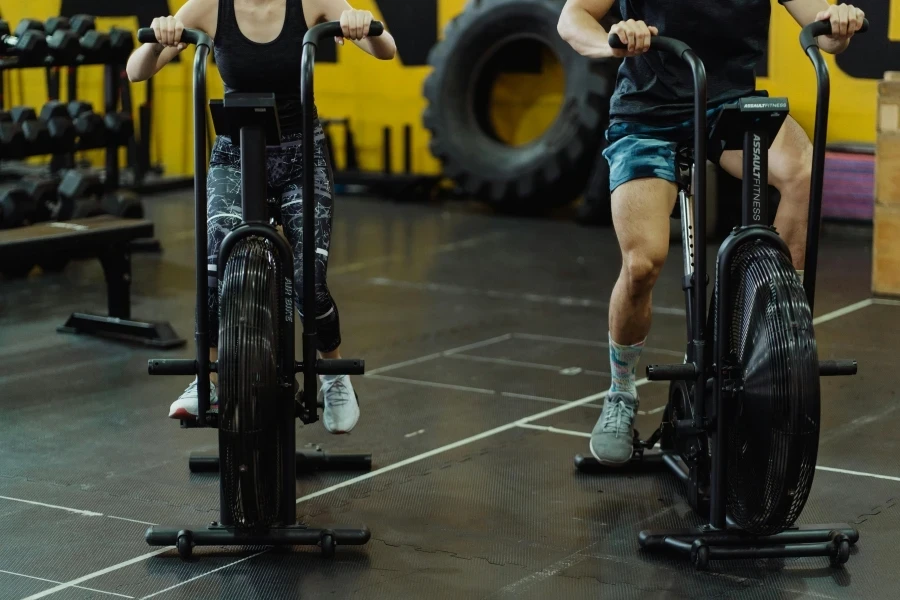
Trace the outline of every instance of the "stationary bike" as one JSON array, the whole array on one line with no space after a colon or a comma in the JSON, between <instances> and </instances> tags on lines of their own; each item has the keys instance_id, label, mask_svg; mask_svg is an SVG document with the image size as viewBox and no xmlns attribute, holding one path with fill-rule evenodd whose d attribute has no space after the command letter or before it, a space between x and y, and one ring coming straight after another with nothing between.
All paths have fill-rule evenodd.
<instances>
[{"instance_id":1,"label":"stationary bike","mask_svg":"<svg viewBox=\"0 0 900 600\"><path fill-rule=\"evenodd\" d=\"M319 545L324 556L333 556L337 545L364 545L371 539L368 528L313 529L296 522L296 478L298 470L370 470L371 455L329 456L320 451L296 452L295 418L308 425L318 421L317 374L364 374L364 362L358 359L324 360L316 356L315 279L315 223L313 67L319 41L341 35L339 22L316 25L304 36L302 64L303 148L303 268L303 362L295 363L293 257L289 243L279 234L267 202L266 145L280 145L281 135L274 94L230 94L210 105L217 132L241 144L242 223L224 239L218 257L219 289L219 360L209 362L206 235L207 199L206 65L213 41L201 31L185 29L181 41L197 46L194 64L195 218L197 285L196 329L197 355L195 360L149 360L150 375L198 375L198 420L181 422L183 427L216 427L219 431L219 456L191 456L190 467L193 472L220 470L220 520L200 529L149 527L145 536L149 546L175 545L182 559L189 559L195 545ZM210 411L210 372L218 373L219 410ZM138 39L143 43L156 43L153 29L140 29ZM373 21L369 35L381 35L384 25ZM294 376L303 371L302 390Z\"/></svg>"},{"instance_id":2,"label":"stationary bike","mask_svg":"<svg viewBox=\"0 0 900 600\"><path fill-rule=\"evenodd\" d=\"M829 97L829 77L815 38L832 33L829 21L808 24L801 33L801 44L815 67L818 92L804 282L796 275L788 247L768 222L768 149L789 113L787 98L749 97L724 107L709 137L724 150L743 149L742 226L735 227L718 251L712 302L707 315L706 227L706 186L704 165L707 155L707 83L704 65L685 42L654 36L651 47L680 56L692 69L695 96L693 150L686 146L677 151L678 193L682 236L688 343L685 364L648 366L647 379L672 382L660 427L645 441L635 432L633 457L627 468L663 463L684 483L687 501L696 513L709 519L708 524L694 529L639 532L640 547L650 550L668 549L689 557L697 568L706 569L711 559L829 556L833 565L845 564L860 533L845 524L794 526L809 496L814 476L820 429L820 377L856 375L855 360L819 361L812 319L815 291ZM610 472L591 457L575 456L578 470ZM614 33L608 38L611 47L625 47Z\"/></svg>"}]
</instances>

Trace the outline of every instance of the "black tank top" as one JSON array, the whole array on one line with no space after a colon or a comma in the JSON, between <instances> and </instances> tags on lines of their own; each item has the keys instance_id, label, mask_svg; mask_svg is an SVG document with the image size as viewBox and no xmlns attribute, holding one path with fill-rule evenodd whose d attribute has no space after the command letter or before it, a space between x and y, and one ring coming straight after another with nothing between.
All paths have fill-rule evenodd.
<instances>
[{"instance_id":1,"label":"black tank top","mask_svg":"<svg viewBox=\"0 0 900 600\"><path fill-rule=\"evenodd\" d=\"M214 48L215 59L227 93L235 92L250 93L275 93L282 133L293 133L302 130L301 74L302 40L308 30L303 11L302 0L287 0L285 19L281 33L270 43L258 43L250 40L240 31L234 8L234 0L219 0L218 20Z\"/></svg>"}]
</instances>

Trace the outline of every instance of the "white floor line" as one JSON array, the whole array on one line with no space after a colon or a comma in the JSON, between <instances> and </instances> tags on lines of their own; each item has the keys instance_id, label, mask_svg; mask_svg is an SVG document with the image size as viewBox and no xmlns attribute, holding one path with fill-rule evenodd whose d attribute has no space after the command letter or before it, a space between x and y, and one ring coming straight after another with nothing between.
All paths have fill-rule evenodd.
<instances>
[{"instance_id":1,"label":"white floor line","mask_svg":"<svg viewBox=\"0 0 900 600\"><path fill-rule=\"evenodd\" d=\"M820 316L813 319L813 325L819 325L847 315L862 309L873 305L874 301L870 298L869 298L845 307Z\"/></svg>"},{"instance_id":2,"label":"white floor line","mask_svg":"<svg viewBox=\"0 0 900 600\"><path fill-rule=\"evenodd\" d=\"M32 576L5 570L0 570L0 573L6 574L48 583L57 584L61 584L62 582L49 579ZM130 596L82 586L72 586L79 589L130 599L135 597Z\"/></svg>"},{"instance_id":3,"label":"white floor line","mask_svg":"<svg viewBox=\"0 0 900 600\"><path fill-rule=\"evenodd\" d=\"M568 369L577 369L577 374L582 374L594 376L602 376L609 377L611 374L600 371L595 371L578 367L566 367L508 359L455 353L446 356L450 358L503 365L507 366L531 368L542 370L553 371L558 373Z\"/></svg>"},{"instance_id":4,"label":"white floor line","mask_svg":"<svg viewBox=\"0 0 900 600\"><path fill-rule=\"evenodd\" d=\"M579 345L602 348L610 348L608 343L590 340L537 334L514 333L512 338L517 339L556 342L574 345ZM684 352L677 351L652 347L644 347L644 351L673 356L683 359Z\"/></svg>"},{"instance_id":5,"label":"white floor line","mask_svg":"<svg viewBox=\"0 0 900 600\"><path fill-rule=\"evenodd\" d=\"M816 466L817 471L818 470L856 476L867 477L878 479L900 482L900 477L889 476L871 473L820 466Z\"/></svg>"},{"instance_id":6,"label":"white floor line","mask_svg":"<svg viewBox=\"0 0 900 600\"><path fill-rule=\"evenodd\" d=\"M413 282L380 277L369 278L368 283L372 285L396 287L448 294L481 296L497 299L524 301L536 303L551 304L567 307L574 307L608 309L610 303L587 298L581 298L566 296L556 296L524 292L510 292L497 290L474 288L450 284ZM685 316L684 308L664 307L653 306L652 310L654 314L659 314L677 316Z\"/></svg>"},{"instance_id":7,"label":"white floor line","mask_svg":"<svg viewBox=\"0 0 900 600\"><path fill-rule=\"evenodd\" d=\"M86 575L24 598L21 600L36 600L56 593L63 590L75 587L82 583L109 573L143 561L173 549L173 547L165 547L154 551L92 573Z\"/></svg>"},{"instance_id":8,"label":"white floor line","mask_svg":"<svg viewBox=\"0 0 900 600\"><path fill-rule=\"evenodd\" d=\"M38 506L46 508L51 508L85 516L98 517L106 516L102 513L49 504L23 499L4 496L0 496L0 499L17 502Z\"/></svg>"},{"instance_id":9,"label":"white floor line","mask_svg":"<svg viewBox=\"0 0 900 600\"><path fill-rule=\"evenodd\" d=\"M890 306L900 306L900 300L889 299L885 298L873 298L873 304L877 305Z\"/></svg>"},{"instance_id":10,"label":"white floor line","mask_svg":"<svg viewBox=\"0 0 900 600\"><path fill-rule=\"evenodd\" d=\"M463 386L420 380L399 377L380 375L368 375L374 379L430 387L454 390L459 391L477 393L487 395L496 395L497 391L488 389Z\"/></svg>"},{"instance_id":11,"label":"white floor line","mask_svg":"<svg viewBox=\"0 0 900 600\"><path fill-rule=\"evenodd\" d=\"M159 524L152 523L131 519L106 515L107 517L112 519L130 522L143 525L154 526Z\"/></svg>"},{"instance_id":12,"label":"white floor line","mask_svg":"<svg viewBox=\"0 0 900 600\"><path fill-rule=\"evenodd\" d=\"M512 430L522 424L533 422L604 398L608 395L608 391L603 391L530 416L483 432L458 441L403 460L337 484L302 497L297 500L298 504L355 484L443 453L481 440L506 431ZM650 381L645 378L637 381L636 386L646 385Z\"/></svg>"},{"instance_id":13,"label":"white floor line","mask_svg":"<svg viewBox=\"0 0 900 600\"><path fill-rule=\"evenodd\" d=\"M408 366L418 364L460 352L483 347L511 339L512 334L505 334L500 336L454 348L444 351L430 354L397 363L387 365L367 371L365 376L370 376Z\"/></svg>"},{"instance_id":14,"label":"white floor line","mask_svg":"<svg viewBox=\"0 0 900 600\"><path fill-rule=\"evenodd\" d=\"M501 396L522 399L546 402L561 405L566 404L571 401L540 396L507 392L501 392ZM584 407L598 408L602 408L602 405L592 404L588 404Z\"/></svg>"},{"instance_id":15,"label":"white floor line","mask_svg":"<svg viewBox=\"0 0 900 600\"><path fill-rule=\"evenodd\" d=\"M503 232L496 232L488 234L460 240L459 242L452 242L441 245L430 251L425 251L424 255L431 255L452 252L461 249L473 248L485 242L504 237L507 235ZM352 273L373 266L397 260L408 258L408 254L403 254L397 253L341 265L329 269L329 275Z\"/></svg>"},{"instance_id":16,"label":"white floor line","mask_svg":"<svg viewBox=\"0 0 900 600\"><path fill-rule=\"evenodd\" d=\"M146 600L177 588L192 582L196 580L216 572L223 570L261 555L272 550L268 547L267 549L233 562L181 582L170 587L153 593L149 595L144 596L139 600Z\"/></svg>"},{"instance_id":17,"label":"white floor line","mask_svg":"<svg viewBox=\"0 0 900 600\"><path fill-rule=\"evenodd\" d=\"M867 477L884 480L900 482L900 477L890 476L872 473L841 469L816 465L816 470L856 476ZM543 426L526 423L519 423L518 427L553 433L590 438L590 433L558 428L550 426Z\"/></svg>"},{"instance_id":18,"label":"white floor line","mask_svg":"<svg viewBox=\"0 0 900 600\"><path fill-rule=\"evenodd\" d=\"M586 432L581 432L553 427L551 426L542 426L526 423L518 424L518 427L536 430L546 432L555 433L579 437L591 438L591 434Z\"/></svg>"}]
</instances>

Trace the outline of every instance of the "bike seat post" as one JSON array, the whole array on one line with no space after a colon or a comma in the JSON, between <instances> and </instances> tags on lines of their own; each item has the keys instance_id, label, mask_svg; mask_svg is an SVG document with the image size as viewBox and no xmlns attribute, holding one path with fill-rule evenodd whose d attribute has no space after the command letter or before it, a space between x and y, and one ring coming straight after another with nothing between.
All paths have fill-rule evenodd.
<instances>
[{"instance_id":1,"label":"bike seat post","mask_svg":"<svg viewBox=\"0 0 900 600\"><path fill-rule=\"evenodd\" d=\"M242 213L244 222L268 222L268 208L266 200L267 188L266 159L266 132L261 126L253 124L240 127L240 144L242 181L241 185Z\"/></svg>"}]
</instances>

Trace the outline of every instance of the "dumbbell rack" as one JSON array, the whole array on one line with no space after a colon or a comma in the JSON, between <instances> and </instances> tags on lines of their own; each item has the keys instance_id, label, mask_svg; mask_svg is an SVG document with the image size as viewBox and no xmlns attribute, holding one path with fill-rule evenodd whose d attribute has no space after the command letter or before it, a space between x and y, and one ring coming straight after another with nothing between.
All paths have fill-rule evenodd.
<instances>
[{"instance_id":1,"label":"dumbbell rack","mask_svg":"<svg viewBox=\"0 0 900 600\"><path fill-rule=\"evenodd\" d=\"M49 55L25 56L8 55L0 57L0 77L6 70L35 68L50 69L64 67L105 66L104 89L105 119L112 117L126 121L118 134L107 131L105 143L101 145L86 145L79 142L72 148L61 148L53 154L66 154L77 151L106 148L104 193L111 194L119 190L120 178L118 155L119 147L128 146L134 133L133 115L123 115L117 111L119 103L119 73L122 69L127 56L134 47L133 37L129 48L125 48L116 53L108 52L106 56L90 56L83 53L75 54L66 59ZM41 155L47 153L26 153L16 156L4 155L0 149L0 159L17 159ZM0 109L2 111L4 98L0 94Z\"/></svg>"}]
</instances>

